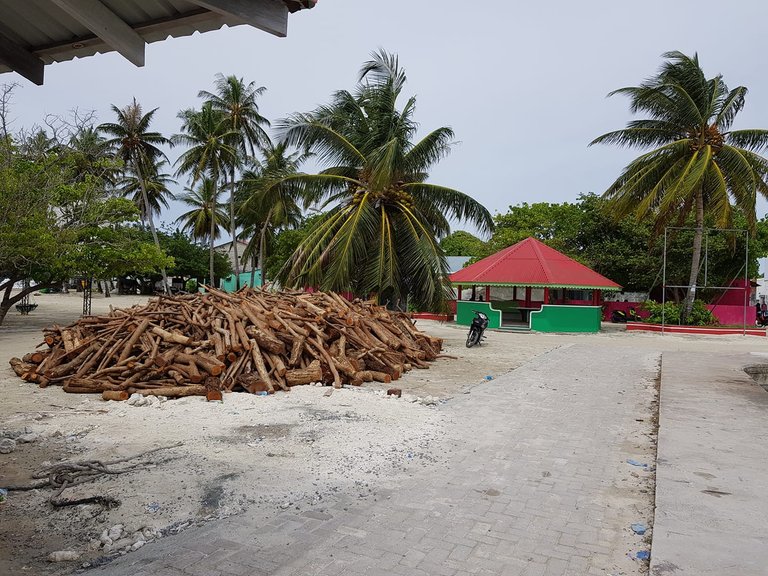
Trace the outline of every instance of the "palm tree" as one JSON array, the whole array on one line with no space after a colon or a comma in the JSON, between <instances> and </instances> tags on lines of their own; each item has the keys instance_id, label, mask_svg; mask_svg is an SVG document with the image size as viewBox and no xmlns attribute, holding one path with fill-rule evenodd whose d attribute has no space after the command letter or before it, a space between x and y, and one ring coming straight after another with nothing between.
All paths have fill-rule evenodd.
<instances>
[{"instance_id":1,"label":"palm tree","mask_svg":"<svg viewBox=\"0 0 768 576\"><path fill-rule=\"evenodd\" d=\"M228 227L228 218L223 204L216 202L215 210L213 207L216 187L215 183L211 178L203 177L196 188L187 188L186 193L177 198L192 209L179 216L175 222L182 224L182 230L190 232L194 239L200 241L207 241L212 237L214 241L221 236L221 229Z\"/></svg>"},{"instance_id":2,"label":"palm tree","mask_svg":"<svg viewBox=\"0 0 768 576\"><path fill-rule=\"evenodd\" d=\"M225 115L216 109L209 103L204 103L201 110L188 109L180 112L178 116L182 121L182 129L184 133L174 135L171 140L175 144L189 147L177 160L177 175L188 173L191 177L191 188L206 175L211 180L211 205L218 205L218 191L219 179L226 174L226 168L238 162L237 149L231 143L236 133L228 128ZM214 284L214 241L216 237L216 219L211 219L209 235L209 268L211 283Z\"/></svg>"},{"instance_id":3,"label":"palm tree","mask_svg":"<svg viewBox=\"0 0 768 576\"><path fill-rule=\"evenodd\" d=\"M215 92L200 91L198 96L206 99L212 108L224 115L224 123L233 134L232 143L238 151L241 161L249 155L253 157L256 146L261 147L269 144L269 138L263 127L269 125L269 121L260 114L256 99L266 91L266 87L256 87L254 81L246 84L243 79L233 75L225 76L217 73L215 81ZM237 222L235 216L235 177L237 165L233 162L229 167L229 184L230 188L229 209L230 234L233 240L233 248L236 289L239 289L239 261L237 249L236 234Z\"/></svg>"},{"instance_id":4,"label":"palm tree","mask_svg":"<svg viewBox=\"0 0 768 576\"><path fill-rule=\"evenodd\" d=\"M720 228L732 227L733 203L746 215L751 232L755 229L755 205L757 193L768 196L768 161L757 153L768 145L768 130L730 130L735 118L744 106L747 89L742 86L730 90L719 75L707 80L696 56L690 57L676 51L663 54L666 60L657 75L638 86L619 89L611 93L629 96L632 113L644 112L649 118L629 122L627 128L602 135L589 144L604 143L650 150L631 162L604 194L617 218L634 213L638 219L649 218L654 219L657 234L671 222L681 225L693 211L696 224L688 292L685 299L684 318L689 315L694 301L699 273L705 215L709 214Z\"/></svg>"},{"instance_id":5,"label":"palm tree","mask_svg":"<svg viewBox=\"0 0 768 576\"><path fill-rule=\"evenodd\" d=\"M77 130L70 138L68 144L69 151L72 155L77 175L77 180L81 181L90 176L102 177L106 183L114 183L115 169L114 162L105 162L110 155L109 145L106 139L99 133L98 129L92 126L85 126Z\"/></svg>"},{"instance_id":6,"label":"palm tree","mask_svg":"<svg viewBox=\"0 0 768 576\"><path fill-rule=\"evenodd\" d=\"M238 193L238 217L246 229L253 232L242 258L254 260L254 256L258 253L258 267L261 271L263 281L265 277L266 250L268 235L277 228L296 226L302 221L302 212L296 188L289 185L281 185L285 178L298 172L299 166L310 154L296 152L288 154L288 146L283 141L275 144L268 140L264 149L264 162L256 165L243 173ZM252 268L251 286L254 282L255 268Z\"/></svg>"},{"instance_id":7,"label":"palm tree","mask_svg":"<svg viewBox=\"0 0 768 576\"><path fill-rule=\"evenodd\" d=\"M111 108L117 117L117 122L100 124L98 130L112 137L106 143L113 151L115 155L123 161L126 172L132 174L138 181L139 188L141 192L142 206L150 206L147 189L147 182L153 171L153 167L159 159L167 159L165 154L157 147L172 143L158 132L150 132L149 127L157 108L143 114L141 105L134 98L132 103L121 109L112 104ZM152 211L148 211L147 219L156 248L161 251L159 240L153 218ZM165 266L161 269L163 285L163 291L167 293L169 288Z\"/></svg>"},{"instance_id":8,"label":"palm tree","mask_svg":"<svg viewBox=\"0 0 768 576\"><path fill-rule=\"evenodd\" d=\"M396 301L411 299L417 306L434 309L443 305L447 290L447 266L438 239L450 233L449 219L470 220L483 234L492 228L492 218L484 207L468 196L454 189L427 183L428 169L448 153L455 133L448 127L438 128L414 143L417 125L413 119L416 98L411 97L399 111L396 104L406 79L396 56L381 51L362 67L356 92L338 91L330 103L307 114L295 114L280 124L285 143L310 149L326 167L319 174L288 176L283 185L292 185L302 192L307 203L320 202L328 211L315 226L280 273L280 278L285 286L314 286L363 294L374 292L380 297Z\"/></svg>"},{"instance_id":9,"label":"palm tree","mask_svg":"<svg viewBox=\"0 0 768 576\"><path fill-rule=\"evenodd\" d=\"M168 174L160 172L167 162L161 161L154 164L144 180L148 205L144 203L140 179L132 174L125 175L117 184L119 193L125 197L130 197L139 208L142 222L146 223L153 216L161 214L161 207L170 208L169 202L176 199L169 187L177 182Z\"/></svg>"},{"instance_id":10,"label":"palm tree","mask_svg":"<svg viewBox=\"0 0 768 576\"><path fill-rule=\"evenodd\" d=\"M49 137L45 130L41 129L37 129L36 131L22 138L20 145L20 153L26 157L36 159L41 159L49 152L57 148L58 144L56 140Z\"/></svg>"}]
</instances>

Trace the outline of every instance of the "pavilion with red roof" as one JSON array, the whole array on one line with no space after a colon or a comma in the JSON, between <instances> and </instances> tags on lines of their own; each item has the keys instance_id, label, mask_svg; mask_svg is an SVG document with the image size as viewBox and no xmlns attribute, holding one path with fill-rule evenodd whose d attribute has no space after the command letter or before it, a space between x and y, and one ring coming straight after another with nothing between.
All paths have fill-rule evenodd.
<instances>
[{"instance_id":1,"label":"pavilion with red roof","mask_svg":"<svg viewBox=\"0 0 768 576\"><path fill-rule=\"evenodd\" d=\"M477 306L480 301L499 315L499 324L506 322L517 314L524 323L531 312L541 310L545 304L560 307L586 306L599 307L601 303L601 290L621 291L621 286L569 257L533 238L530 237L450 275L450 283L458 289L457 322L462 323L470 322L474 314L461 314L462 294L467 287L472 290L471 305L463 306L466 310ZM585 311L560 310L560 314L583 314ZM553 309L539 317L548 316L557 311ZM485 290L478 294L478 288Z\"/></svg>"}]
</instances>

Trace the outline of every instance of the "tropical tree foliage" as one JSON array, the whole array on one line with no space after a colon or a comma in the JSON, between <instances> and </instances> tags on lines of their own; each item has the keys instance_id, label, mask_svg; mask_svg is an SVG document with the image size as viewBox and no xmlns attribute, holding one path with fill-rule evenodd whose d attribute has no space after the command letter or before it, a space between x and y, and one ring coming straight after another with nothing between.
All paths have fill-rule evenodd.
<instances>
[{"instance_id":1,"label":"tropical tree foliage","mask_svg":"<svg viewBox=\"0 0 768 576\"><path fill-rule=\"evenodd\" d=\"M211 178L203 177L195 188L188 188L185 194L177 198L191 209L184 213L175 221L182 225L182 230L189 232L196 241L206 241L210 243L211 237L215 242L221 235L221 230L228 226L228 216L222 203L216 202L214 208L215 196L215 183Z\"/></svg>"},{"instance_id":2,"label":"tropical tree foliage","mask_svg":"<svg viewBox=\"0 0 768 576\"><path fill-rule=\"evenodd\" d=\"M157 108L144 114L141 106L134 98L132 103L121 109L112 104L111 108L117 117L116 122L100 124L99 131L111 137L105 144L110 147L116 157L123 161L125 174L131 175L136 179L141 195L140 207L143 215L149 224L156 248L161 250L151 208L147 209L151 204L149 199L147 183L156 172L157 161L166 158L159 146L169 144L169 140L158 132L150 131L150 126ZM166 272L163 267L162 272L163 288L165 292L169 289Z\"/></svg>"},{"instance_id":3,"label":"tropical tree foliage","mask_svg":"<svg viewBox=\"0 0 768 576\"><path fill-rule=\"evenodd\" d=\"M0 324L11 307L32 291L59 285L65 280L74 276L108 278L123 274L130 270L153 271L174 263L150 242L145 242L134 223L138 220L138 209L128 200L114 197L107 193L107 181L94 174L83 175L81 154L62 144L46 153L39 150L32 159L24 153L10 139L0 143L0 155L7 160L0 161L0 277ZM30 287L13 292L14 285L25 278L33 281Z\"/></svg>"},{"instance_id":4,"label":"tropical tree foliage","mask_svg":"<svg viewBox=\"0 0 768 576\"><path fill-rule=\"evenodd\" d=\"M266 259L264 270L265 277L271 279L277 278L279 274L293 256L297 249L315 227L321 218L322 214L315 214L308 217L303 218L301 222L292 227L288 227L280 229L273 235L269 235L267 239L269 246L269 253Z\"/></svg>"},{"instance_id":5,"label":"tropical tree foliage","mask_svg":"<svg viewBox=\"0 0 768 576\"><path fill-rule=\"evenodd\" d=\"M141 179L134 174L125 174L117 184L117 188L120 194L131 199L139 208L142 222L147 223L151 219L160 216L162 208L170 208L169 202L176 199L170 188L177 183L169 174L161 172L166 163L165 161L159 161L150 166L144 179ZM145 205L144 200L145 195L148 204Z\"/></svg>"},{"instance_id":6,"label":"tropical tree foliage","mask_svg":"<svg viewBox=\"0 0 768 576\"><path fill-rule=\"evenodd\" d=\"M744 106L747 90L743 85L730 90L720 75L708 79L701 69L697 55L691 57L679 52L670 52L663 55L666 60L657 74L638 86L622 88L611 93L628 96L632 113L643 113L645 118L629 122L626 128L602 135L591 142L650 149L628 165L605 193L615 214L620 217L629 214L653 221L656 235L669 225L681 226L692 213L694 220L693 254L683 318L689 314L695 297L700 271L703 230L707 214L718 228L732 227L736 208L742 213L750 230L754 232L756 223L755 205L757 194L768 196L768 161L758 153L768 145L768 130L732 130L734 120Z\"/></svg>"},{"instance_id":7,"label":"tropical tree foliage","mask_svg":"<svg viewBox=\"0 0 768 576\"><path fill-rule=\"evenodd\" d=\"M255 163L251 168L243 173L238 194L238 217L245 232L250 239L243 255L244 261L257 261L257 266L262 272L262 279L266 280L265 268L268 242L276 231L288 227L296 227L303 221L299 195L295 187L285 183L287 178L298 173L299 166L309 155L296 152L290 153L286 143L282 142L274 144L269 140L263 149L264 161ZM255 284L252 276L251 285ZM252 272L256 269L252 265Z\"/></svg>"},{"instance_id":8,"label":"tropical tree foliage","mask_svg":"<svg viewBox=\"0 0 768 576\"><path fill-rule=\"evenodd\" d=\"M314 286L363 294L376 293L382 301L398 302L410 299L414 305L427 309L441 306L447 293L445 257L438 240L450 232L449 219L468 220L485 233L492 228L492 218L486 209L470 197L456 190L427 182L428 170L449 152L454 133L447 127L437 128L416 142L415 97L409 98L400 110L397 103L407 79L396 56L381 51L363 65L355 92L341 91L334 94L331 103L306 114L294 114L279 125L285 142L312 151L325 167L319 174L301 174L287 177L284 182L302 193L307 203L320 203L326 211L279 276L285 286Z\"/></svg>"},{"instance_id":9,"label":"tropical tree foliage","mask_svg":"<svg viewBox=\"0 0 768 576\"><path fill-rule=\"evenodd\" d=\"M230 160L228 167L228 181L224 184L230 188L229 203L229 230L231 238L237 238L237 220L235 216L235 200L236 174L239 166L245 164L247 158L254 156L256 148L268 148L270 142L269 137L264 128L269 126L269 121L259 113L257 98L266 91L266 87L256 87L254 82L247 83L234 75L226 76L217 73L214 92L202 91L198 94L214 110L222 114L224 128L231 133L231 143L237 151L237 157ZM233 243L236 288L239 288L239 263L237 242Z\"/></svg>"},{"instance_id":10,"label":"tropical tree foliage","mask_svg":"<svg viewBox=\"0 0 768 576\"><path fill-rule=\"evenodd\" d=\"M468 232L462 230L458 230L448 235L440 241L440 245L447 256L465 256L476 257L485 253L486 242Z\"/></svg>"},{"instance_id":11,"label":"tropical tree foliage","mask_svg":"<svg viewBox=\"0 0 768 576\"><path fill-rule=\"evenodd\" d=\"M173 265L168 272L174 276L186 278L194 278L201 281L207 278L209 272L208 265L208 247L195 241L192 237L178 230L160 233L161 245L166 253L175 260ZM231 263L226 255L216 252L214 264L216 277L226 277L232 274Z\"/></svg>"},{"instance_id":12,"label":"tropical tree foliage","mask_svg":"<svg viewBox=\"0 0 768 576\"><path fill-rule=\"evenodd\" d=\"M171 140L174 144L188 147L177 160L177 175L190 174L192 190L205 177L210 181L211 206L219 206L218 194L220 181L227 173L228 167L238 164L239 160L236 146L234 142L237 133L229 128L225 113L215 108L210 102L205 102L200 110L188 109L182 111L177 115L182 121L182 133L174 135ZM209 218L209 276L214 279L214 243L217 236L217 218Z\"/></svg>"}]
</instances>

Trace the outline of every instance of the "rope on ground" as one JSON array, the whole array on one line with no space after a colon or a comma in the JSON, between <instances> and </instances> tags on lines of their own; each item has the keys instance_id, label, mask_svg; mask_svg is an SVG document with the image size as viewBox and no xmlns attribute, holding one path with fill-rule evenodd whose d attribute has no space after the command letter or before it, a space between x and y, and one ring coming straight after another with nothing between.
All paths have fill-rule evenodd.
<instances>
[{"instance_id":1,"label":"rope on ground","mask_svg":"<svg viewBox=\"0 0 768 576\"><path fill-rule=\"evenodd\" d=\"M112 466L125 463L143 458L156 452L182 446L182 441L174 444L155 448L135 455L109 461L94 460L73 462L63 462L52 465L35 472L32 477L40 481L24 485L13 485L5 487L9 491L25 491L34 490L48 486L58 490L49 500L53 506L58 507L90 503L98 503L110 509L121 505L119 500L106 496L96 496L73 500L61 498L62 493L68 488L81 484L94 481L105 476L121 474L148 464L144 462L137 462L118 468Z\"/></svg>"}]
</instances>

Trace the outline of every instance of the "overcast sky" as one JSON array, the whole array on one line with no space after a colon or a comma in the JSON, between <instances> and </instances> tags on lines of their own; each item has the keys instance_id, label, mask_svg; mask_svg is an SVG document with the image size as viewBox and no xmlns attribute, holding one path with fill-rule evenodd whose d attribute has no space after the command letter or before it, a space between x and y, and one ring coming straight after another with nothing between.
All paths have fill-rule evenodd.
<instances>
[{"instance_id":1,"label":"overcast sky","mask_svg":"<svg viewBox=\"0 0 768 576\"><path fill-rule=\"evenodd\" d=\"M146 109L158 108L154 128L168 135L179 131L178 110L199 105L198 90L211 88L216 72L241 76L269 89L260 100L261 113L272 120L325 103L335 89L354 89L358 68L379 46L397 54L409 77L404 96L417 95L416 119L425 132L444 125L454 128L457 140L451 155L434 168L430 181L459 189L481 202L494 214L518 203L575 201L580 193L602 193L636 152L586 146L595 136L624 126L631 117L625 97L605 98L610 90L639 83L657 71L665 51L698 52L703 69L709 77L721 72L729 86L745 85L751 90L735 128L768 128L768 84L764 63L768 2L753 0L718 2L707 0L586 1L492 2L401 0L321 0L315 9L290 16L288 38L277 38L246 25L152 44L147 47L145 67L139 69L115 53L46 66L44 86L38 88L15 74L0 75L0 83L20 82L13 109L16 130L39 123L46 114L66 114L70 109L95 110L100 121L111 121L110 103L122 107L135 96ZM170 223L181 211L175 207L160 219ZM758 217L766 212L766 203L760 203Z\"/></svg>"}]
</instances>

